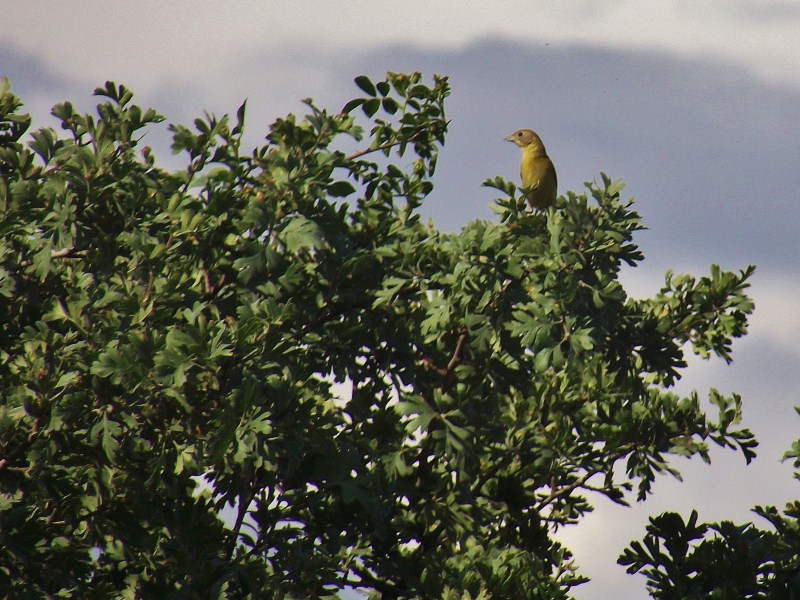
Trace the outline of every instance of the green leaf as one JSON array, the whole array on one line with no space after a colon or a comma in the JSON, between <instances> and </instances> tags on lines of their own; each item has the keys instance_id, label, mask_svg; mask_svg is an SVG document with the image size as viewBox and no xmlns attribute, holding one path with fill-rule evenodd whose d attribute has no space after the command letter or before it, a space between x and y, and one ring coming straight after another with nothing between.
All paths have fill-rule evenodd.
<instances>
[{"instance_id":1,"label":"green leaf","mask_svg":"<svg viewBox=\"0 0 800 600\"><path fill-rule=\"evenodd\" d=\"M354 109L362 105L367 99L361 98L357 98L347 102L342 109L341 113L347 114L351 113Z\"/></svg>"},{"instance_id":2,"label":"green leaf","mask_svg":"<svg viewBox=\"0 0 800 600\"><path fill-rule=\"evenodd\" d=\"M376 96L376 89L374 85L368 77L362 75L356 77L354 81L359 88L367 94L372 97Z\"/></svg>"},{"instance_id":3,"label":"green leaf","mask_svg":"<svg viewBox=\"0 0 800 600\"><path fill-rule=\"evenodd\" d=\"M381 101L377 98L373 98L365 101L362 106L362 110L366 116L372 118L379 109L381 105Z\"/></svg>"},{"instance_id":4,"label":"green leaf","mask_svg":"<svg viewBox=\"0 0 800 600\"><path fill-rule=\"evenodd\" d=\"M395 114L400 108L399 104L391 97L387 97L382 100L381 104L383 108L383 110L390 114Z\"/></svg>"},{"instance_id":5,"label":"green leaf","mask_svg":"<svg viewBox=\"0 0 800 600\"><path fill-rule=\"evenodd\" d=\"M236 115L237 119L237 124L232 130L232 135L237 135L243 132L245 123L246 107L247 101L245 100L240 106L237 111Z\"/></svg>"},{"instance_id":6,"label":"green leaf","mask_svg":"<svg viewBox=\"0 0 800 600\"><path fill-rule=\"evenodd\" d=\"M104 413L100 422L94 425L90 431L90 438L99 444L109 462L113 462L119 447L118 437L122 430L121 426L116 422L108 418L107 413Z\"/></svg>"},{"instance_id":7,"label":"green leaf","mask_svg":"<svg viewBox=\"0 0 800 600\"><path fill-rule=\"evenodd\" d=\"M327 188L329 194L334 197L345 197L355 192L354 186L348 181L341 180L330 184Z\"/></svg>"},{"instance_id":8,"label":"green leaf","mask_svg":"<svg viewBox=\"0 0 800 600\"><path fill-rule=\"evenodd\" d=\"M296 216L288 221L280 233L280 237L289 252L296 252L304 249L321 248L324 244L324 239L322 230L316 223L302 216Z\"/></svg>"},{"instance_id":9,"label":"green leaf","mask_svg":"<svg viewBox=\"0 0 800 600\"><path fill-rule=\"evenodd\" d=\"M31 133L32 140L27 145L39 155L45 164L49 164L57 152L62 146L62 142L56 139L55 132L49 128L39 130Z\"/></svg>"}]
</instances>

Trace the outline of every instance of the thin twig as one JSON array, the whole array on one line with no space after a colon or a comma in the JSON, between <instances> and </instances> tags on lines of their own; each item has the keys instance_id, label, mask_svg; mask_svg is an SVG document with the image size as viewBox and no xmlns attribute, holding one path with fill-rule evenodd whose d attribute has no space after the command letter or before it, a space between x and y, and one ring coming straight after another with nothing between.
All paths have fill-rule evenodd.
<instances>
[{"instance_id":1,"label":"thin twig","mask_svg":"<svg viewBox=\"0 0 800 600\"><path fill-rule=\"evenodd\" d=\"M551 491L551 493L537 505L537 511L540 511L549 504L560 497L570 493L579 487L580 487L593 476L598 474L601 471L590 471L572 483L562 488Z\"/></svg>"},{"instance_id":2,"label":"thin twig","mask_svg":"<svg viewBox=\"0 0 800 600\"><path fill-rule=\"evenodd\" d=\"M448 377L456 366L460 360L462 351L467 338L467 333L462 333L459 337L452 356L446 367L437 367L431 358L423 356L420 359L421 364L427 369L434 371L443 378Z\"/></svg>"},{"instance_id":3,"label":"thin twig","mask_svg":"<svg viewBox=\"0 0 800 600\"><path fill-rule=\"evenodd\" d=\"M583 486L590 478L603 472L603 468L599 468L588 472L572 483L562 488L554 489L554 484L551 479L551 493L537 505L537 510L540 511L555 500L563 496L568 494L578 488ZM612 456L611 470L617 461L621 459L633 449L631 445L626 445ZM592 491L596 491L603 493L602 491L591 487Z\"/></svg>"},{"instance_id":4,"label":"thin twig","mask_svg":"<svg viewBox=\"0 0 800 600\"><path fill-rule=\"evenodd\" d=\"M55 259L56 258L61 258L69 256L75 249L72 247L66 247L68 248L63 248L59 250L53 251L51 253L51 258Z\"/></svg>"},{"instance_id":5,"label":"thin twig","mask_svg":"<svg viewBox=\"0 0 800 600\"><path fill-rule=\"evenodd\" d=\"M460 355L467 337L467 333L462 333L459 337L457 344L452 357L448 364L445 371L449 374L455 367L458 363L460 359Z\"/></svg>"},{"instance_id":6,"label":"thin twig","mask_svg":"<svg viewBox=\"0 0 800 600\"><path fill-rule=\"evenodd\" d=\"M67 258L71 257L76 248L73 247L69 247L56 250L52 250L50 255L50 259ZM23 260L19 262L19 267L26 268L33 264L33 260L29 259L30 260Z\"/></svg>"},{"instance_id":7,"label":"thin twig","mask_svg":"<svg viewBox=\"0 0 800 600\"><path fill-rule=\"evenodd\" d=\"M251 493L245 503L240 496L240 505L238 509L237 517L232 530L234 535L231 546L229 550L229 559L232 557L238 544L239 535L245 518L248 513L249 507L255 497L255 493Z\"/></svg>"},{"instance_id":8,"label":"thin twig","mask_svg":"<svg viewBox=\"0 0 800 600\"><path fill-rule=\"evenodd\" d=\"M423 132L419 131L410 136L406 139L387 142L376 147L372 148L366 148L346 157L346 160L350 161L370 153L383 150L405 143L412 142Z\"/></svg>"}]
</instances>

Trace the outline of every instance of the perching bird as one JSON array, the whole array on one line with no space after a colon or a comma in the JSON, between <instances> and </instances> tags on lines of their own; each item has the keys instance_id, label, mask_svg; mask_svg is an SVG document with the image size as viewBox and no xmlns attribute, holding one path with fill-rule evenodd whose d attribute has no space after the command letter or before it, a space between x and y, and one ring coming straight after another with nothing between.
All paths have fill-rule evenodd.
<instances>
[{"instance_id":1,"label":"perching bird","mask_svg":"<svg viewBox=\"0 0 800 600\"><path fill-rule=\"evenodd\" d=\"M535 209L546 209L555 202L557 191L557 178L555 168L547 154L544 146L539 136L533 131L529 129L520 129L504 139L514 143L522 150L522 157L520 165L520 172L523 188L529 188L527 199L531 207Z\"/></svg>"}]
</instances>

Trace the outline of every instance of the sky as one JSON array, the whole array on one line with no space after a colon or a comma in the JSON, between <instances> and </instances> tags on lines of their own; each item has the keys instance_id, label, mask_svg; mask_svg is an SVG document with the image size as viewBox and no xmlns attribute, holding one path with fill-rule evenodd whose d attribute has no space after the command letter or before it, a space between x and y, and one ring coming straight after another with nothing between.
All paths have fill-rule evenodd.
<instances>
[{"instance_id":1,"label":"sky","mask_svg":"<svg viewBox=\"0 0 800 600\"><path fill-rule=\"evenodd\" d=\"M495 218L489 207L495 194L479 184L498 175L516 181L519 150L502 139L517 128L529 127L539 132L558 170L560 191L581 191L585 181L598 180L601 171L626 182L648 229L636 238L647 258L641 266L624 272L623 281L631 296L651 295L659 288L667 269L702 276L713 262L733 271L756 264L751 291L756 303L750 334L734 344L733 365L692 358L677 391L717 389L742 393L746 423L761 441L758 460L746 468L741 456L729 451L712 452L712 466L676 461L684 480L661 479L649 501L626 510L599 499L596 511L577 527L559 533L592 582L575 590L575 598L646 599L643 576L627 576L615 559L630 540L643 537L648 515L698 508L701 520L750 520L752 505L782 505L798 495L798 483L780 457L800 432L800 420L794 411L800 387L800 288L798 195L800 171L800 2L743 0L682 2L644 1L479 2L365 1L164 2L32 1L0 0L0 76L7 76L39 126L53 126L49 111L54 104L70 99L82 110L93 109L92 89L111 79L132 88L137 104L154 107L171 122L187 124L204 112L233 114L245 98L248 102L248 142L259 146L271 120L302 109L303 97L335 111L359 92L352 79L362 73L378 79L388 70L448 74L453 90L446 107L451 126L424 212L440 229L456 231L470 220ZM169 155L165 125L147 140L163 163L177 160Z\"/></svg>"}]
</instances>

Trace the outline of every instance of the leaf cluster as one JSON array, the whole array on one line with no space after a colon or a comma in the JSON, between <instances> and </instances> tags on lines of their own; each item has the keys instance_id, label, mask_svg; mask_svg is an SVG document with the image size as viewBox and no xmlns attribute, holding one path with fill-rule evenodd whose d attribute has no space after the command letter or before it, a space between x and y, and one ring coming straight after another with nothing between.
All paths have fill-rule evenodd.
<instances>
[{"instance_id":1,"label":"leaf cluster","mask_svg":"<svg viewBox=\"0 0 800 600\"><path fill-rule=\"evenodd\" d=\"M752 523L738 525L728 521L713 524L699 523L696 510L685 522L678 514L669 512L650 519L645 538L641 542L635 541L619 556L619 564L626 566L629 573L640 572L646 576L648 589L653 598L666 600L711 598L718 599L739 599L796 598L800 587L800 503L794 502L788 504L783 514L774 507L757 507L753 510L771 525L771 529L760 529Z\"/></svg>"},{"instance_id":2,"label":"leaf cluster","mask_svg":"<svg viewBox=\"0 0 800 600\"><path fill-rule=\"evenodd\" d=\"M739 525L729 521L717 523L698 523L698 514L694 510L686 521L677 513L668 512L650 519L646 535L642 541L633 541L619 557L618 563L627 567L627 573L640 573L646 576L648 589L653 597L658 599L701 598L737 599L798 598L800 585L800 501L788 502L783 512L772 506L756 506L752 511L769 524L770 529L761 529L751 522ZM800 479L800 439L784 454L784 460L793 460L795 478Z\"/></svg>"}]
</instances>

